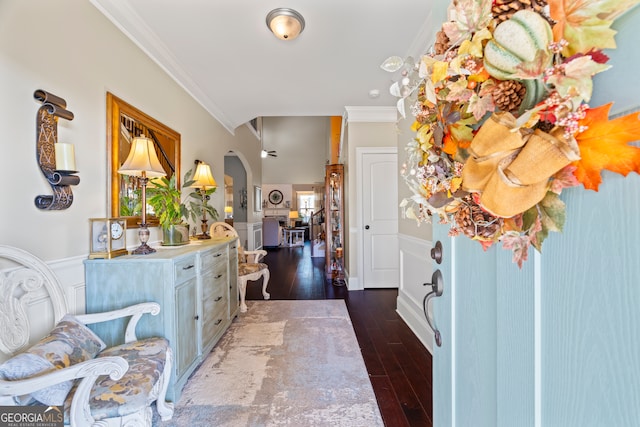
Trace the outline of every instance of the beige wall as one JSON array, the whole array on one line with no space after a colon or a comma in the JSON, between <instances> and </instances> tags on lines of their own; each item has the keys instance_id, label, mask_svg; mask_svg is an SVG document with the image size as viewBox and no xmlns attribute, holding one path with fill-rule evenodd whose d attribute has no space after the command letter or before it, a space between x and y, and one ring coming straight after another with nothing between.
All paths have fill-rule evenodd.
<instances>
[{"instance_id":1,"label":"beige wall","mask_svg":"<svg viewBox=\"0 0 640 427\"><path fill-rule=\"evenodd\" d=\"M357 177L353 174L358 173L356 169L356 149L364 147L394 147L397 143L396 127L394 122L366 122L349 120L345 130L346 143L343 148L346 154L345 163L345 248L345 262L350 282L350 289L352 289L351 282L356 283L362 273L358 271L358 244L356 240L360 232L357 228L357 201L355 197L357 193Z\"/></svg>"},{"instance_id":2,"label":"beige wall","mask_svg":"<svg viewBox=\"0 0 640 427\"><path fill-rule=\"evenodd\" d=\"M0 211L0 243L21 247L46 260L85 256L88 252L89 230L88 218L108 216L107 205L106 110L105 93L109 91L179 132L182 138L182 171L190 169L195 158L210 162L216 181L223 182L224 168L223 155L230 150L239 152L248 169L250 185L260 185L262 172L257 140L245 126L240 126L232 136L180 87L87 1L67 0L46 1L32 0L0 0L0 123L1 135L0 178L2 185L2 207ZM35 89L42 89L64 98L75 117L74 121L59 120L59 141L75 144L77 165L81 182L73 189L74 201L70 209L59 211L40 211L33 205L36 195L52 193L39 168L35 156L35 117L40 104L33 99ZM212 202L221 213L224 202L223 191L217 191L212 198ZM134 230L128 233L129 247L138 241ZM158 229L152 229L151 242L158 239ZM253 212L251 198L249 212Z\"/></svg>"},{"instance_id":3,"label":"beige wall","mask_svg":"<svg viewBox=\"0 0 640 427\"><path fill-rule=\"evenodd\" d=\"M275 150L279 157L269 157L265 159L263 164L262 179L265 184L276 184L280 183L295 184L311 184L324 182L325 166L329 157L330 131L330 117L264 117L262 121L262 134L264 149L269 150Z\"/></svg>"}]
</instances>

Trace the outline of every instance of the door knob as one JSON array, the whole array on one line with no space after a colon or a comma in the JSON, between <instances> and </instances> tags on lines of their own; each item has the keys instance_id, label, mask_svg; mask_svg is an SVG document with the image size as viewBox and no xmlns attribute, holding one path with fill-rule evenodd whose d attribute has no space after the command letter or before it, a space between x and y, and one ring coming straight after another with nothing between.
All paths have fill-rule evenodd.
<instances>
[{"instance_id":1,"label":"door knob","mask_svg":"<svg viewBox=\"0 0 640 427\"><path fill-rule=\"evenodd\" d=\"M369 225L365 225L365 229L367 230L371 227Z\"/></svg>"},{"instance_id":2,"label":"door knob","mask_svg":"<svg viewBox=\"0 0 640 427\"><path fill-rule=\"evenodd\" d=\"M442 245L440 241L436 241L435 245L431 250L430 255L433 260L438 264L442 263L442 258L443 250Z\"/></svg>"},{"instance_id":3,"label":"door knob","mask_svg":"<svg viewBox=\"0 0 640 427\"><path fill-rule=\"evenodd\" d=\"M442 343L441 335L439 331L436 327L432 319L430 318L428 310L428 303L432 298L441 296L443 293L443 277L441 272L438 268L432 275L431 283L424 283L423 286L431 286L433 290L424 296L423 303L423 310L429 327L433 330L436 343L439 348Z\"/></svg>"}]
</instances>

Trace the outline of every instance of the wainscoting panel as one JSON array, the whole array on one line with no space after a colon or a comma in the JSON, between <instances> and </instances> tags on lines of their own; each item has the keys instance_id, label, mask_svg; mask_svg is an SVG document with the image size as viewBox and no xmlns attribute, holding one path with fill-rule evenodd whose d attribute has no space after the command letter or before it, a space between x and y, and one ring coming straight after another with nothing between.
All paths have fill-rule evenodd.
<instances>
[{"instance_id":1,"label":"wainscoting panel","mask_svg":"<svg viewBox=\"0 0 640 427\"><path fill-rule=\"evenodd\" d=\"M245 222L234 222L234 227L239 235L239 240L243 247L247 250L255 250L262 249L262 223L260 222L251 223Z\"/></svg>"},{"instance_id":2,"label":"wainscoting panel","mask_svg":"<svg viewBox=\"0 0 640 427\"><path fill-rule=\"evenodd\" d=\"M77 314L85 314L85 291L84 266L83 261L86 257L74 257L65 259L52 261L46 263L53 271L62 286L70 313ZM32 332L32 341L34 342L46 334L50 330L54 316L48 295L42 291L42 296L35 298L29 302L27 310ZM0 275L7 274L15 269L15 267L10 267L0 271ZM0 353L0 363L9 358Z\"/></svg>"},{"instance_id":3,"label":"wainscoting panel","mask_svg":"<svg viewBox=\"0 0 640 427\"><path fill-rule=\"evenodd\" d=\"M262 249L263 244L262 235L262 223L253 223L253 250L257 250Z\"/></svg>"},{"instance_id":4,"label":"wainscoting panel","mask_svg":"<svg viewBox=\"0 0 640 427\"><path fill-rule=\"evenodd\" d=\"M433 354L433 333L427 323L423 310L422 303L425 295L431 290L431 286L423 286L424 283L430 282L433 269L430 253L432 245L430 241L420 239L407 235L399 234L400 256L400 285L398 293L397 310L399 314L429 351ZM429 308L432 317L431 304Z\"/></svg>"},{"instance_id":5,"label":"wainscoting panel","mask_svg":"<svg viewBox=\"0 0 640 427\"><path fill-rule=\"evenodd\" d=\"M85 314L85 287L84 266L83 262L86 257L75 257L66 259L58 260L47 263L54 272L62 285L67 303L70 313L77 314Z\"/></svg>"}]
</instances>

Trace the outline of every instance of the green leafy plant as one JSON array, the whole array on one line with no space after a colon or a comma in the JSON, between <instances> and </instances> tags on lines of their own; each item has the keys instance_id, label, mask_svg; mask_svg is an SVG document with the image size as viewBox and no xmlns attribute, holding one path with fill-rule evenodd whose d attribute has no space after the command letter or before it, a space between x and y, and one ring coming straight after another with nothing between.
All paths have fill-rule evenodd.
<instances>
[{"instance_id":1,"label":"green leafy plant","mask_svg":"<svg viewBox=\"0 0 640 427\"><path fill-rule=\"evenodd\" d=\"M170 178L162 177L151 180L147 189L148 196L146 201L154 210L156 216L160 224L163 228L172 225L178 225L186 223L190 220L197 224L205 211L214 222L218 219L218 212L213 206L204 203L204 199L208 199L216 190L216 188L207 189L204 193L204 197L200 190L196 188L188 195L188 200L183 203L181 190L177 188L175 174ZM183 181L183 188L188 187L194 183L193 177L194 171L191 169L185 173Z\"/></svg>"},{"instance_id":2,"label":"green leafy plant","mask_svg":"<svg viewBox=\"0 0 640 427\"><path fill-rule=\"evenodd\" d=\"M120 195L120 216L139 216L141 213L141 209L142 205L141 200L141 189L135 189L131 197L124 195Z\"/></svg>"},{"instance_id":3,"label":"green leafy plant","mask_svg":"<svg viewBox=\"0 0 640 427\"><path fill-rule=\"evenodd\" d=\"M197 223L198 220L202 218L204 212L206 212L210 218L215 222L218 218L218 212L212 205L204 203L203 196L200 191L196 189L189 194L190 200L186 203L187 215L188 218ZM204 198L208 198L215 192L216 188L206 189L204 194Z\"/></svg>"},{"instance_id":4,"label":"green leafy plant","mask_svg":"<svg viewBox=\"0 0 640 427\"><path fill-rule=\"evenodd\" d=\"M174 173L170 179L163 177L157 178L150 180L147 190L147 203L152 207L157 218L161 226L165 228L171 225L179 225L184 223L187 216L186 206L181 201L181 190L176 187L176 177Z\"/></svg>"},{"instance_id":5,"label":"green leafy plant","mask_svg":"<svg viewBox=\"0 0 640 427\"><path fill-rule=\"evenodd\" d=\"M215 188L206 189L203 195L200 189L196 188L188 195L189 198L184 206L185 208L185 213L184 215L186 219L191 219L196 225L202 217L205 211L213 221L217 220L219 216L217 210L211 205L204 202L209 200L210 196L215 192L217 188ZM193 184L194 180L192 178L195 171L191 169L185 173L184 180L185 183L183 187L188 187Z\"/></svg>"}]
</instances>

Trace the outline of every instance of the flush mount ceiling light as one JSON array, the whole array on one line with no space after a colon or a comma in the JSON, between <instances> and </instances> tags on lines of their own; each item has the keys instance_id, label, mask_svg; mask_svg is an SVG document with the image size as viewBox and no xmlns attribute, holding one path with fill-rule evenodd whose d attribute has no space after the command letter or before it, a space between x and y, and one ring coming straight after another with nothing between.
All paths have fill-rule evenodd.
<instances>
[{"instance_id":1,"label":"flush mount ceiling light","mask_svg":"<svg viewBox=\"0 0 640 427\"><path fill-rule=\"evenodd\" d=\"M266 20L266 24L276 37L283 40L293 40L305 29L305 21L301 14L294 10L289 8L277 8L268 13Z\"/></svg>"}]
</instances>

